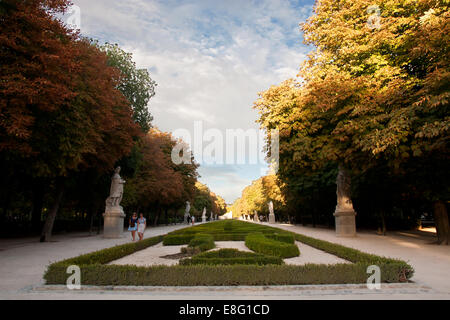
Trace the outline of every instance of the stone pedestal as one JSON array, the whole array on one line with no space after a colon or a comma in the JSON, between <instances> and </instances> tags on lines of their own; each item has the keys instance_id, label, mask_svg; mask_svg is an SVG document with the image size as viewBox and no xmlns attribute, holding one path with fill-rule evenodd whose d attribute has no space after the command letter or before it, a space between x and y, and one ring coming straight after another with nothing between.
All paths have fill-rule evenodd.
<instances>
[{"instance_id":1,"label":"stone pedestal","mask_svg":"<svg viewBox=\"0 0 450 320\"><path fill-rule=\"evenodd\" d=\"M335 224L336 236L341 237L356 237L356 225L355 220L356 212L353 210L344 210L336 209L334 214L335 218Z\"/></svg>"},{"instance_id":2,"label":"stone pedestal","mask_svg":"<svg viewBox=\"0 0 450 320\"><path fill-rule=\"evenodd\" d=\"M125 215L122 206L117 206L115 207L106 207L105 213L103 214L104 220L104 227L103 238L119 238L123 237L124 221Z\"/></svg>"},{"instance_id":3,"label":"stone pedestal","mask_svg":"<svg viewBox=\"0 0 450 320\"><path fill-rule=\"evenodd\" d=\"M184 217L184 223L187 224L189 223L188 220L189 215L187 214L185 214Z\"/></svg>"},{"instance_id":4,"label":"stone pedestal","mask_svg":"<svg viewBox=\"0 0 450 320\"><path fill-rule=\"evenodd\" d=\"M269 214L269 222L270 224L274 224L275 222L275 214Z\"/></svg>"}]
</instances>

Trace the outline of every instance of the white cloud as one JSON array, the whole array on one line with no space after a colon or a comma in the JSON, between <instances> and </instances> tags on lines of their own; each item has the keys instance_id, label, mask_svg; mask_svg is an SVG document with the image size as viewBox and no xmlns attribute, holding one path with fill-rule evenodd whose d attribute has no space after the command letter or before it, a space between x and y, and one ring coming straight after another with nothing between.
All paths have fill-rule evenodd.
<instances>
[{"instance_id":1,"label":"white cloud","mask_svg":"<svg viewBox=\"0 0 450 320\"><path fill-rule=\"evenodd\" d=\"M130 0L115 1L105 0L73 0L81 9L82 33L101 40L116 43L133 54L138 66L150 69L152 78L158 83L155 96L150 103L150 110L154 117L154 124L164 131L172 131L178 128L192 129L194 120L204 120L208 126L224 130L230 128L256 128L257 112L251 108L259 92L285 79L296 75L300 64L308 50L301 43L302 39L297 23L305 20L312 8L311 2L294 6L289 0L243 1L190 1L186 2ZM254 170L254 176L237 179L236 175L245 175L233 166L220 172L222 178L227 180L230 185L222 184L215 178L219 172L209 171L203 174L202 181L206 182L213 191L224 196L227 201L235 199L244 187L259 176L259 168Z\"/></svg>"}]
</instances>

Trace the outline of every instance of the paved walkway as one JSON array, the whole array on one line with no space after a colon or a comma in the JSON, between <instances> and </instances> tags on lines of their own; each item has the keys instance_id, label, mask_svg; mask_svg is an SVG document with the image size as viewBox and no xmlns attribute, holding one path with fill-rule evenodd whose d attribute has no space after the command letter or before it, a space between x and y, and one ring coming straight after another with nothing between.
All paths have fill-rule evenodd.
<instances>
[{"instance_id":1,"label":"paved walkway","mask_svg":"<svg viewBox=\"0 0 450 320\"><path fill-rule=\"evenodd\" d=\"M131 237L129 232L124 232L125 237L120 239L105 239L100 235L96 235L90 236L86 233L72 233L65 235L54 235L51 242L40 243L38 237L34 238L8 239L0 239L0 299L6 299L29 298L20 291L25 287L32 285L37 285L45 283L42 277L48 265L53 262L109 247L117 245L131 242ZM178 225L155 227L148 227L145 233L145 238L164 234L187 226L183 224Z\"/></svg>"},{"instance_id":2,"label":"paved walkway","mask_svg":"<svg viewBox=\"0 0 450 320\"><path fill-rule=\"evenodd\" d=\"M340 238L335 236L334 230L319 228L315 228L282 224L276 224L277 227L316 238L340 244L366 252L388 257L397 258L404 260L411 264L415 270L415 274L411 280L419 284L432 287L436 292L440 296L450 299L450 246L439 246L432 243L437 240L433 233L429 233L416 231L404 232L388 232L386 236L377 235L375 232L358 232L357 237L353 238Z\"/></svg>"},{"instance_id":3,"label":"paved walkway","mask_svg":"<svg viewBox=\"0 0 450 320\"><path fill-rule=\"evenodd\" d=\"M432 245L433 237L413 232L402 232L390 233L386 236L381 236L371 233L359 232L357 238L335 238L334 230L277 224L276 227L356 248L366 252L407 260L416 270L414 278L415 284L409 284L405 287L387 286L380 291L370 291L363 288L345 286L336 290L328 285L325 291L323 287L291 288L265 288L261 290L233 287L220 289L197 287L155 289L144 291L140 290L84 290L78 291L56 290L43 291L29 290L34 286L39 286L43 284L42 276L48 264L52 262L130 241L129 237L121 239L104 239L100 236L90 236L81 233L56 236L51 243L39 243L37 238L6 240L0 240L0 299L284 299L450 299L450 247ZM146 233L146 237L163 234L185 226L185 225L149 228Z\"/></svg>"}]
</instances>

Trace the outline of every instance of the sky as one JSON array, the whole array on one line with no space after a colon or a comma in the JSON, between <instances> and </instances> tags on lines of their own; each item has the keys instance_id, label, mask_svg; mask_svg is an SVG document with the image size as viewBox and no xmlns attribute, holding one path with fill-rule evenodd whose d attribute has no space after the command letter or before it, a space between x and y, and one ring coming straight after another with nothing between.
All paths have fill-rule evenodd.
<instances>
[{"instance_id":1,"label":"sky","mask_svg":"<svg viewBox=\"0 0 450 320\"><path fill-rule=\"evenodd\" d=\"M204 183L214 192L222 196L230 204L239 197L245 187L266 173L268 166L265 162L236 164L205 163L203 156L195 152L208 144L203 136L194 131L195 124L202 126L203 132L217 130L226 138L226 130L240 129L244 130L258 130L257 111L252 108L253 103L258 97L258 93L289 78L296 76L301 63L311 49L304 44L299 24L312 14L313 1L265 0L252 1L248 0L181 1L121 0L71 0L79 9L79 25L82 34L103 42L116 43L127 52L131 52L138 68L146 68L157 84L156 94L149 103L149 108L154 118L153 125L163 131L179 133L182 128L191 133L192 142L203 141L199 148L194 148L194 156L200 163L200 181ZM256 148L262 153L262 146L248 143L248 148Z\"/></svg>"}]
</instances>

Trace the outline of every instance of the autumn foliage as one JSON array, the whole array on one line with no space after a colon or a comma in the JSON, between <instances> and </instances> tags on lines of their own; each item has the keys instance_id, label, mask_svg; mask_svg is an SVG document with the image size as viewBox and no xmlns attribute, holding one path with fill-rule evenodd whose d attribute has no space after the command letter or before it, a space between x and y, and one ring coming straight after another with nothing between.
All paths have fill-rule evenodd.
<instances>
[{"instance_id":1,"label":"autumn foliage","mask_svg":"<svg viewBox=\"0 0 450 320\"><path fill-rule=\"evenodd\" d=\"M302 211L313 212L310 205L303 205L307 200L315 202L318 206L325 202L330 203L323 209L330 210L325 215L332 215L334 195L329 191L337 165L341 164L351 170L355 179L354 190L357 219L370 223L380 217L384 224L385 216L400 216L404 219L417 220L421 212L431 212L437 203L447 203L449 193L448 176L450 112L448 107L449 89L449 11L447 2L426 0L412 1L378 1L375 10L370 0L346 1L321 0L316 2L313 15L302 26L306 43L315 47L301 66L298 79L290 79L261 93L254 106L260 113L259 123L263 129L278 129L280 133L280 179L287 184L287 198L299 206L289 214L300 216ZM449 242L448 218L440 228L440 216L448 216L435 211L435 217L438 221L438 230L444 230L444 236L439 235L439 241ZM446 205L438 205L441 213ZM371 196L380 200L373 203ZM331 220L325 217L326 224Z\"/></svg>"},{"instance_id":2,"label":"autumn foliage","mask_svg":"<svg viewBox=\"0 0 450 320\"><path fill-rule=\"evenodd\" d=\"M71 2L64 0L38 0L18 1L8 0L0 2L0 112L0 162L5 172L0 187L3 196L0 205L2 232L18 227L27 232L30 218L33 232L39 231L44 212L45 222L41 234L41 241L49 241L54 224L58 225L57 214L76 222L89 222L91 231L95 220L99 222L97 230L101 228L101 217L110 182L110 175L117 164L122 167L121 173L127 181L123 204L128 215L132 210L143 211L156 224L163 209L167 219L169 209L174 216L184 205L186 200L194 200L198 166L192 157L192 163L176 165L171 161L171 150L178 141L169 134L151 128L152 117L148 108L149 99L154 96L155 83L146 69L137 69L131 54L124 51L117 45L100 45L95 41L82 38L78 32L67 27L55 16L65 12ZM71 229L70 224L58 228Z\"/></svg>"}]
</instances>

